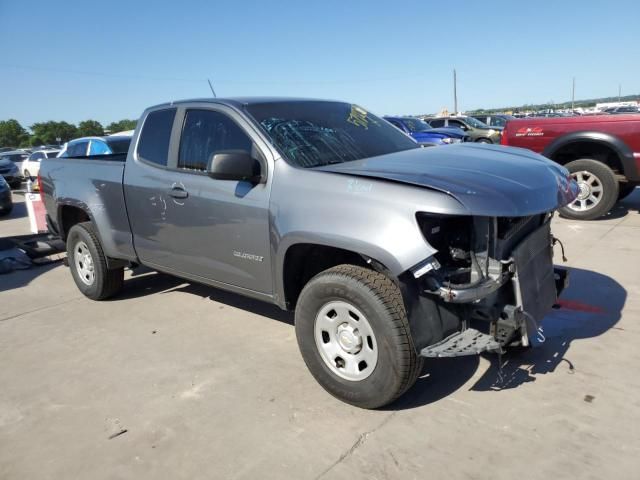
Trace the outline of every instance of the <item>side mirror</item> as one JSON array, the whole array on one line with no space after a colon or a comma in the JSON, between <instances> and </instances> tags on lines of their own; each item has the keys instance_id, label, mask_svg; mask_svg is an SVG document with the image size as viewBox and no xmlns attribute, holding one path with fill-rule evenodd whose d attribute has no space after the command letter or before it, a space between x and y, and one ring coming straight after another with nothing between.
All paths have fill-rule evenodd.
<instances>
[{"instance_id":1,"label":"side mirror","mask_svg":"<svg viewBox=\"0 0 640 480\"><path fill-rule=\"evenodd\" d=\"M259 161L255 160L247 151L229 151L213 154L208 164L207 173L211 178L221 180L248 181L252 183L260 183L262 180Z\"/></svg>"}]
</instances>

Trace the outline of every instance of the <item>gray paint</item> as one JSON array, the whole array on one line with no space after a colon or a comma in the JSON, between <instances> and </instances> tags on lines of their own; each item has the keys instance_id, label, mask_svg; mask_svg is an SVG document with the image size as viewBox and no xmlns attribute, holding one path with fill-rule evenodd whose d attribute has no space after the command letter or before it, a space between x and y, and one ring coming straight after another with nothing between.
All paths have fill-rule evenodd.
<instances>
[{"instance_id":1,"label":"gray paint","mask_svg":"<svg viewBox=\"0 0 640 480\"><path fill-rule=\"evenodd\" d=\"M419 149L328 167L307 170L293 167L281 159L261 130L243 111L244 100L216 100L167 103L145 111L136 129L126 163L90 160L52 159L42 165L43 191L48 214L59 222L60 206L71 205L86 211L94 221L108 256L137 262L190 279L272 301L284 308L283 268L287 249L299 243L321 244L350 250L379 261L394 275L401 274L435 252L421 234L414 215L418 212L459 215L518 216L554 210L571 200L575 185L566 183L567 171L542 157L515 148L451 146L431 149ZM252 139L260 155L266 182L257 185L212 179L205 175L174 170L177 160L177 146L185 107L218 109L233 118ZM139 133L148 112L171 106L178 108L170 146L169 169L146 164L135 154ZM175 199L167 193L177 183L189 193L187 199Z\"/></svg>"}]
</instances>

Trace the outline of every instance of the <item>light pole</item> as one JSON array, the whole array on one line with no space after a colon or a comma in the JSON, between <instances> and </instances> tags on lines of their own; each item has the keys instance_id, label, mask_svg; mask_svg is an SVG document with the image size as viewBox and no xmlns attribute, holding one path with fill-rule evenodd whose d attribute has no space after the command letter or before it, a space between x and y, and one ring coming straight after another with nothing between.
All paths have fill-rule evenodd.
<instances>
[{"instance_id":1,"label":"light pole","mask_svg":"<svg viewBox=\"0 0 640 480\"><path fill-rule=\"evenodd\" d=\"M457 97L457 84L456 69L454 69L453 72L453 82L454 102L454 115L457 115L458 110Z\"/></svg>"}]
</instances>

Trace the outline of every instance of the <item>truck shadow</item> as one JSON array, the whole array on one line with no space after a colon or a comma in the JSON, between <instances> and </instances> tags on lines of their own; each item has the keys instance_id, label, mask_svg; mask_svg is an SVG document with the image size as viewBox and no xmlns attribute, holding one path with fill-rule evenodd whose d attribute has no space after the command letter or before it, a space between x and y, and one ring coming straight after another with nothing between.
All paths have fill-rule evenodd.
<instances>
[{"instance_id":1,"label":"truck shadow","mask_svg":"<svg viewBox=\"0 0 640 480\"><path fill-rule=\"evenodd\" d=\"M132 271L131 278L125 280L125 287L121 294L108 301L119 301L148 295L156 293L181 292L197 296L204 299L208 299L226 306L240 309L294 326L293 312L286 312L274 305L213 287L188 281L174 276L158 272L143 267L139 267Z\"/></svg>"},{"instance_id":2,"label":"truck shadow","mask_svg":"<svg viewBox=\"0 0 640 480\"><path fill-rule=\"evenodd\" d=\"M570 285L561 297L561 309L552 311L542 322L546 339L541 346L521 352L508 352L500 358L494 354L483 355L491 365L479 375L481 360L479 356L435 359L427 359L420 377L414 386L397 401L385 408L385 410L401 410L415 408L439 401L465 387L471 390L492 392L515 388L525 383L534 382L540 375L553 374L562 363L570 374L581 367L571 360L570 348L573 341L600 336L616 325L620 318L627 296L626 290L617 282L608 276L587 270L572 268L570 272ZM172 276L143 269L135 270L133 276L126 281L124 292L110 301L118 301L155 293L182 292L211 300L226 306L243 310L294 326L294 316L292 312L286 312L273 305L204 285L193 283Z\"/></svg>"},{"instance_id":3,"label":"truck shadow","mask_svg":"<svg viewBox=\"0 0 640 480\"><path fill-rule=\"evenodd\" d=\"M500 358L494 354L488 354L483 357L490 361L490 366L468 389L476 391L498 391L516 388L524 383L533 382L541 375L553 374L560 365L564 364L568 373L572 373L581 368L571 360L569 351L573 341L600 336L618 323L628 293L622 286L610 277L591 271L572 268L570 272L570 286L561 296L561 308L550 313L542 323L546 340L541 346L521 352L509 352ZM480 358L475 356L446 359L427 359L422 374L412 389L387 409L398 410L413 408L432 403L442 399L463 387L475 376L480 365Z\"/></svg>"},{"instance_id":4,"label":"truck shadow","mask_svg":"<svg viewBox=\"0 0 640 480\"><path fill-rule=\"evenodd\" d=\"M607 214L593 221L609 220L622 218L629 214L636 214L640 213L640 188L636 188L635 191L626 198L617 203Z\"/></svg>"}]
</instances>

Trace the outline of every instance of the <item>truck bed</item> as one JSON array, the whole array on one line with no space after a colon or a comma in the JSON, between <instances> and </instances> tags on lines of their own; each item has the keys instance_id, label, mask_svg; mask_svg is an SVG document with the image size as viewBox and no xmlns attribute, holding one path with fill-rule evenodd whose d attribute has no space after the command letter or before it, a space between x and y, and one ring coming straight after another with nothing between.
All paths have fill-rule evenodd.
<instances>
[{"instance_id":1,"label":"truck bed","mask_svg":"<svg viewBox=\"0 0 640 480\"><path fill-rule=\"evenodd\" d=\"M124 199L123 182L126 154L114 154L116 155L72 158L52 158L42 162L40 177L43 199L53 227L64 237L64 221L65 209L79 208L90 213L99 232L112 232L108 235L103 235L101 240L106 255L116 258L124 258L132 260L136 258ZM79 203L81 198L86 203ZM58 212L56 216L53 212Z\"/></svg>"}]
</instances>

